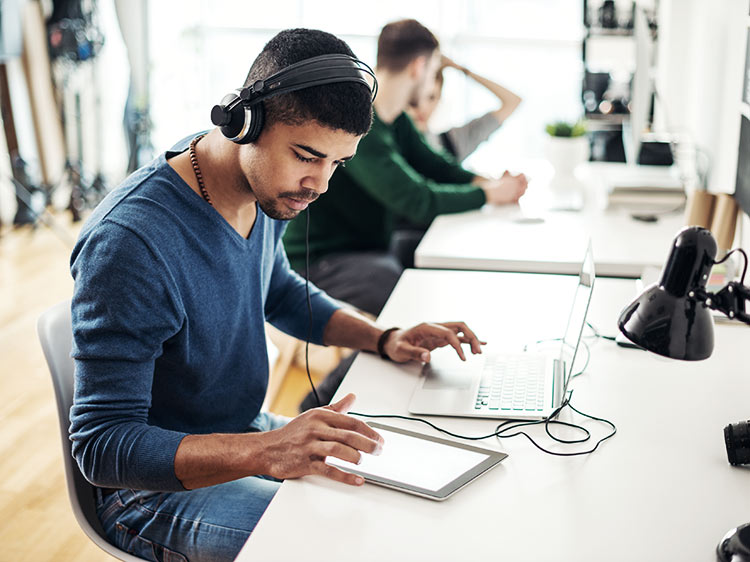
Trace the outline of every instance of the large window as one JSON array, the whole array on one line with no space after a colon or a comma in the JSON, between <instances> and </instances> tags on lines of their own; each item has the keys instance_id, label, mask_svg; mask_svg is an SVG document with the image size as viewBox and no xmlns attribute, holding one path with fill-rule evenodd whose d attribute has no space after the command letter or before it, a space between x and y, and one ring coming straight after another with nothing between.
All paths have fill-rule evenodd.
<instances>
[{"instance_id":1,"label":"large window","mask_svg":"<svg viewBox=\"0 0 750 562\"><path fill-rule=\"evenodd\" d=\"M539 156L542 152L545 122L555 119L580 117L582 16L581 0L385 0L365 4L339 0L276 0L264 3L241 0L160 0L150 2L152 116L154 125L153 140L156 151L162 151L182 137L210 127L209 109L231 90L241 85L252 61L268 39L282 29L294 27L319 28L345 39L360 58L374 65L378 32L387 22L406 17L416 18L436 33L444 52L459 62L521 94L525 102L513 116L469 161L491 174L503 171L485 169L493 162L523 156ZM434 120L438 128L462 123L495 107L493 96L458 73L447 73L442 105Z\"/></svg>"}]
</instances>

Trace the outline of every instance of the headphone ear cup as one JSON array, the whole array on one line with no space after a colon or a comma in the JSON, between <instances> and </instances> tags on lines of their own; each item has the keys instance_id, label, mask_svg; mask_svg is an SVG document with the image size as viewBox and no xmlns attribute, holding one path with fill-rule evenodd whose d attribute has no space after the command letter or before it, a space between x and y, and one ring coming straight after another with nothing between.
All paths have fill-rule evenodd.
<instances>
[{"instance_id":1,"label":"headphone ear cup","mask_svg":"<svg viewBox=\"0 0 750 562\"><path fill-rule=\"evenodd\" d=\"M245 126L245 108L240 104L228 112L230 119L228 124L221 127L221 131L225 137L226 137L237 142L237 137L242 133Z\"/></svg>"},{"instance_id":2,"label":"headphone ear cup","mask_svg":"<svg viewBox=\"0 0 750 562\"><path fill-rule=\"evenodd\" d=\"M241 102L228 112L225 108L239 98L236 92L223 97L220 105L214 107L212 111L212 121L215 125L220 123L219 119L229 119L226 124L219 127L225 137L238 144L245 144L253 142L259 137L264 123L265 116L263 102L258 102L247 108ZM218 114L223 111L223 115Z\"/></svg>"},{"instance_id":3,"label":"headphone ear cup","mask_svg":"<svg viewBox=\"0 0 750 562\"><path fill-rule=\"evenodd\" d=\"M264 124L265 117L264 102L259 102L252 105L246 114L249 123L246 123L247 132L243 137L236 140L237 144L248 144L256 141L260 135Z\"/></svg>"}]
</instances>

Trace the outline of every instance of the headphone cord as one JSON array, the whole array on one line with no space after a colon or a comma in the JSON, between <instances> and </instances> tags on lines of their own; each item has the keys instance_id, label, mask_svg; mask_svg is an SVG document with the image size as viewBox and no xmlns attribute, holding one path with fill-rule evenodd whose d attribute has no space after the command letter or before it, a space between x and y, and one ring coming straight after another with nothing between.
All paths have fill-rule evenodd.
<instances>
[{"instance_id":1,"label":"headphone cord","mask_svg":"<svg viewBox=\"0 0 750 562\"><path fill-rule=\"evenodd\" d=\"M306 300L308 312L308 331L305 343L305 363L306 373L314 396L318 407L322 407L322 404L316 388L313 382L309 366L309 345L312 337L313 325L313 312L311 302L309 283L309 238L310 216L309 204L306 210L305 248L305 280Z\"/></svg>"}]
</instances>

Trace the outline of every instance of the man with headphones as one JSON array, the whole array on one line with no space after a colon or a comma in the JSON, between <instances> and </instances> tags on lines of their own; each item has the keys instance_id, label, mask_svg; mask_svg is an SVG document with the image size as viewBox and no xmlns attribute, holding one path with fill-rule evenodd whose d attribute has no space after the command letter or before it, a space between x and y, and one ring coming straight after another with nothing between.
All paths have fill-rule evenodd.
<instances>
[{"instance_id":1,"label":"man with headphones","mask_svg":"<svg viewBox=\"0 0 750 562\"><path fill-rule=\"evenodd\" d=\"M269 378L264 321L294 336L315 342L375 351L394 362L429 361L430 350L450 344L463 359L462 343L478 354L481 343L464 323L422 324L408 329L382 328L311 286L290 269L281 241L285 225L325 191L332 172L352 157L371 123L374 88L368 67L356 59L345 42L319 30L286 30L270 40L253 64L242 89L228 96L210 112L217 129L184 140L129 177L100 204L84 226L70 261L75 284L72 308L76 381L70 428L74 455L85 477L97 487L97 512L108 538L120 548L146 559L233 560L283 480L315 473L351 485L363 485L363 479L325 464L327 455L358 463L362 454L378 454L383 438L361 421L346 414L355 400L352 394L329 406L316 408L291 420L260 411Z\"/></svg>"}]
</instances>

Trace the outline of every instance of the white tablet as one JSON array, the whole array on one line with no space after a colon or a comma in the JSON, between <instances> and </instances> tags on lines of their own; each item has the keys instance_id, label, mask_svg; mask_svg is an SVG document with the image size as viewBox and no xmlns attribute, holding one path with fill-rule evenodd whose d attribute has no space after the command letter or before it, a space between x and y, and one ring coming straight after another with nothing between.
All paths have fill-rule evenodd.
<instances>
[{"instance_id":1,"label":"white tablet","mask_svg":"<svg viewBox=\"0 0 750 562\"><path fill-rule=\"evenodd\" d=\"M369 423L384 439L382 455L363 454L359 465L328 456L326 462L341 469L364 477L369 482L435 500L443 500L502 461L507 455L501 452L468 445L376 423Z\"/></svg>"}]
</instances>

